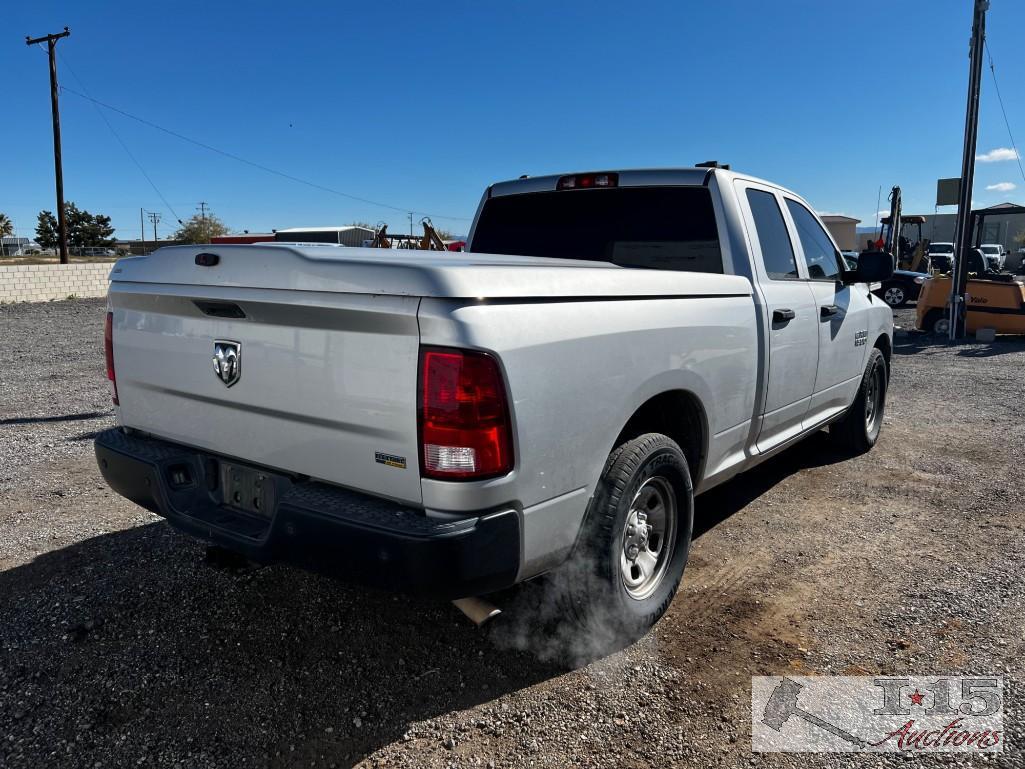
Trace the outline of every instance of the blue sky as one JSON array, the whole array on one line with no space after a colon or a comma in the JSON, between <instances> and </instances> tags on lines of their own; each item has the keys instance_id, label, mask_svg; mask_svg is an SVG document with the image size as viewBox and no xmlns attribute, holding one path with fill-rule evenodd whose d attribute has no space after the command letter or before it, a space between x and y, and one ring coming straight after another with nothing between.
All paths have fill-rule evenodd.
<instances>
[{"instance_id":1,"label":"blue sky","mask_svg":"<svg viewBox=\"0 0 1025 769\"><path fill-rule=\"evenodd\" d=\"M795 189L822 211L874 219L878 187L903 186L906 211L932 211L936 177L959 175L972 0L805 0L689 2L568 2L313 3L249 2L99 3L12 0L5 9L0 42L0 78L7 113L0 126L0 210L12 217L21 234L32 234L39 209L54 209L47 58L23 39L71 26L73 36L59 43L61 84L181 134L308 181L402 209L378 207L311 188L213 153L112 112L106 118L170 205L163 202L90 103L67 92L61 97L66 199L112 217L121 237L138 237L140 207L163 213L161 236L169 234L174 214L187 219L203 200L235 231L387 220L393 228L407 229L406 209L433 213L438 226L465 233L472 216L483 188L493 180L570 170L686 165L713 158ZM1025 143L1025 56L1021 55L1025 2L993 0L987 34L1013 132ZM977 164L976 205L1025 200L1025 182L1014 161ZM1011 146L987 69L983 82L979 153ZM1017 185L1012 191L985 190L1001 182Z\"/></svg>"}]
</instances>

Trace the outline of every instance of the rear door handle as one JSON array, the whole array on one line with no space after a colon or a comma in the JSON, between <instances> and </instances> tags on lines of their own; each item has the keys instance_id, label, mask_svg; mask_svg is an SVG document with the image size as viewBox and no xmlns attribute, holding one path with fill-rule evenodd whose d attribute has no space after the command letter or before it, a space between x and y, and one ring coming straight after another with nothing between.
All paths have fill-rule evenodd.
<instances>
[{"instance_id":1,"label":"rear door handle","mask_svg":"<svg viewBox=\"0 0 1025 769\"><path fill-rule=\"evenodd\" d=\"M774 310L772 318L773 323L786 323L794 319L796 316L795 312L791 309L784 308Z\"/></svg>"},{"instance_id":2,"label":"rear door handle","mask_svg":"<svg viewBox=\"0 0 1025 769\"><path fill-rule=\"evenodd\" d=\"M820 315L822 319L830 318L838 314L841 308L838 305L832 304L830 305L825 305L821 307Z\"/></svg>"}]
</instances>

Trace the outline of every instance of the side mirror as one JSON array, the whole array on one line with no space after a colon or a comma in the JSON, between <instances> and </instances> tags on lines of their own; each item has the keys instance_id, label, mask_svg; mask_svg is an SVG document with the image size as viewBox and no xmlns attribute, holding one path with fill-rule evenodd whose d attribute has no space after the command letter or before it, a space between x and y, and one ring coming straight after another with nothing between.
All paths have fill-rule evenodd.
<instances>
[{"instance_id":1,"label":"side mirror","mask_svg":"<svg viewBox=\"0 0 1025 769\"><path fill-rule=\"evenodd\" d=\"M892 255L883 251L866 251L861 253L858 259L857 268L852 272L845 273L845 283L872 283L884 281L891 277L894 271L894 259Z\"/></svg>"}]
</instances>

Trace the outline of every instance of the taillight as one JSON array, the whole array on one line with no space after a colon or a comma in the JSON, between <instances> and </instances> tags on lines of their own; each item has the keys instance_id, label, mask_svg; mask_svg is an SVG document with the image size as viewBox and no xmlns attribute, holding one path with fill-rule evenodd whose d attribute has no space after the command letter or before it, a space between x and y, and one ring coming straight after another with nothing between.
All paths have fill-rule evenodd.
<instances>
[{"instance_id":1,"label":"taillight","mask_svg":"<svg viewBox=\"0 0 1025 769\"><path fill-rule=\"evenodd\" d=\"M114 405L119 405L116 381L113 352L113 313L108 311L106 315L104 335L104 346L106 365L106 371L107 377L111 384L111 390L112 400Z\"/></svg>"},{"instance_id":2,"label":"taillight","mask_svg":"<svg viewBox=\"0 0 1025 769\"><path fill-rule=\"evenodd\" d=\"M440 349L422 349L420 361L419 403L421 472L424 477L439 479L481 479L506 474L513 469L512 436L506 392L497 362L492 356L480 352Z\"/></svg>"},{"instance_id":3,"label":"taillight","mask_svg":"<svg viewBox=\"0 0 1025 769\"><path fill-rule=\"evenodd\" d=\"M579 174L560 177L557 183L557 190L583 189L600 188L612 188L618 186L618 173L593 173L589 174Z\"/></svg>"}]
</instances>

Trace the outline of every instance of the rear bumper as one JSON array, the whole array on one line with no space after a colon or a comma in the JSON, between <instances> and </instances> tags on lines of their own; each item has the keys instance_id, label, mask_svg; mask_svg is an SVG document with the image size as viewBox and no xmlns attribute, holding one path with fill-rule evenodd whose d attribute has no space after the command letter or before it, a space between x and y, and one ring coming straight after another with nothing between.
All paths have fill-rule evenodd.
<instances>
[{"instance_id":1,"label":"rear bumper","mask_svg":"<svg viewBox=\"0 0 1025 769\"><path fill-rule=\"evenodd\" d=\"M101 432L94 441L100 471L111 488L126 498L167 519L175 528L208 542L233 549L260 563L282 562L370 586L413 594L444 598L471 597L507 587L515 582L520 562L520 522L516 510L498 510L455 521L440 521L426 517L421 510L322 483L295 480L266 470L274 486L274 505L265 517L223 506L217 486L220 457L165 441L128 434L117 428Z\"/></svg>"}]
</instances>

